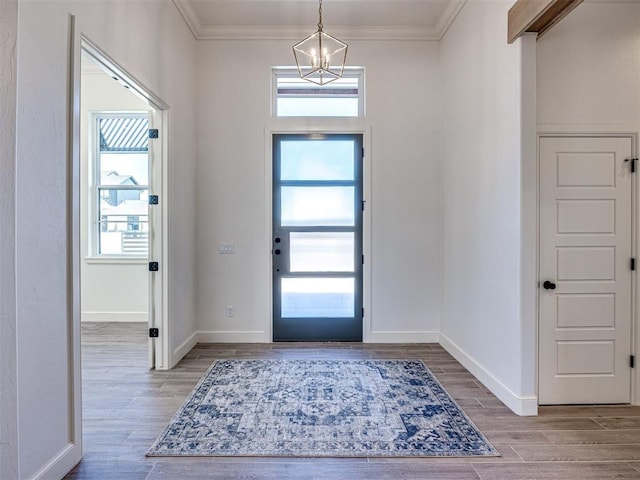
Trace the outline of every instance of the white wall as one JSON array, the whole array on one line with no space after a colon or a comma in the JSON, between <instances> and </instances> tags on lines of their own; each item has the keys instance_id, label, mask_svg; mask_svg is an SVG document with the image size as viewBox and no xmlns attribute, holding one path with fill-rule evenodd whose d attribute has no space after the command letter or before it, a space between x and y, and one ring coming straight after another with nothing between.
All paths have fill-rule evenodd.
<instances>
[{"instance_id":1,"label":"white wall","mask_svg":"<svg viewBox=\"0 0 640 480\"><path fill-rule=\"evenodd\" d=\"M627 133L638 135L640 131L640 4L609 1L600 3L583 3L538 42L537 57L537 91L538 131L544 133ZM631 399L636 403L640 402L640 370L635 368L634 394ZM637 327L638 318L636 313L635 324L635 337L632 349L637 354L640 343L640 331ZM640 251L640 240L636 231L635 252ZM640 297L640 289L636 281L636 298ZM640 212L640 204L636 204L636 212Z\"/></svg>"},{"instance_id":2,"label":"white wall","mask_svg":"<svg viewBox=\"0 0 640 480\"><path fill-rule=\"evenodd\" d=\"M364 341L436 341L440 311L440 223L439 198L440 73L437 42L349 42L349 65L366 67L366 120L361 122L300 120L288 122L270 118L271 67L292 65L291 41L217 41L199 43L198 92L200 102L198 128L199 161L198 166L197 307L199 339L211 341L271 341L270 142L271 131L345 130L365 132L365 184L367 207L365 222L372 232L365 245L367 286L371 289L366 310ZM217 249L220 242L235 242L235 255L218 255ZM226 305L235 306L235 318L224 317Z\"/></svg>"},{"instance_id":3,"label":"white wall","mask_svg":"<svg viewBox=\"0 0 640 480\"><path fill-rule=\"evenodd\" d=\"M534 124L531 106L534 92L524 92L523 69L535 61L532 48L524 48L534 40L529 37L510 46L506 42L507 12L513 1L472 0L466 4L441 42L443 93L442 205L443 211L443 313L441 325L441 344L459 360L514 411L523 414L535 413L534 362L529 357L535 353L535 328L531 325L524 325L522 311L523 256L522 239L522 180L523 142L530 142L526 135L535 137L535 131L522 132L526 123L530 129ZM525 157L531 162L529 151Z\"/></svg>"},{"instance_id":4,"label":"white wall","mask_svg":"<svg viewBox=\"0 0 640 480\"><path fill-rule=\"evenodd\" d=\"M135 1L121 2L19 1L18 25L17 142L16 204L17 352L18 410L9 413L18 417L19 478L47 476L58 477L78 458L79 452L71 407L74 388L79 380L70 373L77 330L68 299L71 279L67 273L69 236L67 228L67 170L69 13L76 14L78 31L85 34L170 105L169 191L176 194L168 198L170 247L170 282L168 296L170 315L175 318L172 349L194 330L193 270L195 262L193 243L194 232L195 130L193 115L195 104L195 42L173 4L168 1ZM48 408L41 408L45 398Z\"/></svg>"},{"instance_id":5,"label":"white wall","mask_svg":"<svg viewBox=\"0 0 640 480\"><path fill-rule=\"evenodd\" d=\"M637 132L640 126L640 4L610 1L599 3L583 3L551 31L539 40L537 51L537 93L538 127L540 131L575 132L579 131L594 132L604 131Z\"/></svg>"},{"instance_id":6,"label":"white wall","mask_svg":"<svg viewBox=\"0 0 640 480\"><path fill-rule=\"evenodd\" d=\"M17 436L17 409L16 312L15 295L16 291L15 272L15 197L14 193L15 171L16 76L17 1L2 1L0 5L0 173L0 241L0 439L0 478L12 479L18 477Z\"/></svg>"},{"instance_id":7,"label":"white wall","mask_svg":"<svg viewBox=\"0 0 640 480\"><path fill-rule=\"evenodd\" d=\"M147 259L136 263L130 262L107 261L103 259L95 260L89 257L96 256L90 250L88 230L96 227L90 223L91 219L88 202L90 180L89 155L89 143L91 112L151 111L148 104L105 73L100 71L94 66L89 73L83 73L81 81L81 179L82 184L81 199L81 221L83 222L81 230L81 277L82 281L81 296L81 307L82 321L147 321L149 299L148 292L148 270Z\"/></svg>"}]
</instances>

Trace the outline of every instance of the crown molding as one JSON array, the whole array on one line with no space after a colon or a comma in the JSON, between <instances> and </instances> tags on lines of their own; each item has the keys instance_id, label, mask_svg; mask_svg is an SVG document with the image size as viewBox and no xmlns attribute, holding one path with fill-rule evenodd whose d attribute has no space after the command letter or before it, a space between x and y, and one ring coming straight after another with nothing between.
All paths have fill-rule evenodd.
<instances>
[{"instance_id":1,"label":"crown molding","mask_svg":"<svg viewBox=\"0 0 640 480\"><path fill-rule=\"evenodd\" d=\"M196 38L200 40L298 40L307 36L313 32L311 28L280 26L207 26L202 28ZM339 27L333 26L326 32L336 37L347 41L360 40L412 40L431 41L440 40L434 27Z\"/></svg>"},{"instance_id":2,"label":"crown molding","mask_svg":"<svg viewBox=\"0 0 640 480\"><path fill-rule=\"evenodd\" d=\"M192 4L189 0L173 0L174 4L196 40L199 40L199 33L203 27L194 8Z\"/></svg>"},{"instance_id":3,"label":"crown molding","mask_svg":"<svg viewBox=\"0 0 640 480\"><path fill-rule=\"evenodd\" d=\"M466 4L469 0L452 0L448 5L444 12L441 16L435 28L439 41L443 38L449 28L455 20L462 9Z\"/></svg>"},{"instance_id":4,"label":"crown molding","mask_svg":"<svg viewBox=\"0 0 640 480\"><path fill-rule=\"evenodd\" d=\"M174 4L192 33L196 40L295 40L307 36L310 32L309 28L294 26L260 26L238 25L203 25L200 20L190 0L173 0ZM436 26L417 27L413 26L355 26L331 27L329 33L344 40L386 40L409 41L440 41L460 11L468 0L452 0L446 8Z\"/></svg>"}]
</instances>

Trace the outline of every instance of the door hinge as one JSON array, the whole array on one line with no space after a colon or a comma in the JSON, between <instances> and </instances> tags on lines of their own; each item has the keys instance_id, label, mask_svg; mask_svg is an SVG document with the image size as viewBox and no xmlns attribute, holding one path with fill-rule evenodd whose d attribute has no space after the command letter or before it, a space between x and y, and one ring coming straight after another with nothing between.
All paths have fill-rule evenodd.
<instances>
[{"instance_id":1,"label":"door hinge","mask_svg":"<svg viewBox=\"0 0 640 480\"><path fill-rule=\"evenodd\" d=\"M635 368L635 357L634 355L630 355L630 368Z\"/></svg>"},{"instance_id":2,"label":"door hinge","mask_svg":"<svg viewBox=\"0 0 640 480\"><path fill-rule=\"evenodd\" d=\"M365 258L363 254L361 257L362 264L363 266L365 262Z\"/></svg>"},{"instance_id":3,"label":"door hinge","mask_svg":"<svg viewBox=\"0 0 640 480\"><path fill-rule=\"evenodd\" d=\"M159 336L159 329L157 328L149 328L149 337L152 338L158 338Z\"/></svg>"},{"instance_id":4,"label":"door hinge","mask_svg":"<svg viewBox=\"0 0 640 480\"><path fill-rule=\"evenodd\" d=\"M159 195L149 195L148 197L148 201L149 205L158 205L159 203Z\"/></svg>"},{"instance_id":5,"label":"door hinge","mask_svg":"<svg viewBox=\"0 0 640 480\"><path fill-rule=\"evenodd\" d=\"M148 268L150 272L155 272L159 270L159 262L149 262Z\"/></svg>"},{"instance_id":6,"label":"door hinge","mask_svg":"<svg viewBox=\"0 0 640 480\"><path fill-rule=\"evenodd\" d=\"M636 163L638 159L636 158L632 158L630 159L625 159L626 162L630 162L630 169L631 173L635 173L636 171Z\"/></svg>"},{"instance_id":7,"label":"door hinge","mask_svg":"<svg viewBox=\"0 0 640 480\"><path fill-rule=\"evenodd\" d=\"M365 211L366 200L362 200L361 203L362 211Z\"/></svg>"},{"instance_id":8,"label":"door hinge","mask_svg":"<svg viewBox=\"0 0 640 480\"><path fill-rule=\"evenodd\" d=\"M365 150L363 146L362 148L362 158L366 157L365 156Z\"/></svg>"},{"instance_id":9,"label":"door hinge","mask_svg":"<svg viewBox=\"0 0 640 480\"><path fill-rule=\"evenodd\" d=\"M157 129L149 129L148 132L148 138L152 139L156 139L159 138L159 130Z\"/></svg>"},{"instance_id":10,"label":"door hinge","mask_svg":"<svg viewBox=\"0 0 640 480\"><path fill-rule=\"evenodd\" d=\"M362 317L364 318L365 313L364 306L362 309Z\"/></svg>"},{"instance_id":11,"label":"door hinge","mask_svg":"<svg viewBox=\"0 0 640 480\"><path fill-rule=\"evenodd\" d=\"M635 272L636 266L635 258L631 258L630 261L630 269Z\"/></svg>"}]
</instances>

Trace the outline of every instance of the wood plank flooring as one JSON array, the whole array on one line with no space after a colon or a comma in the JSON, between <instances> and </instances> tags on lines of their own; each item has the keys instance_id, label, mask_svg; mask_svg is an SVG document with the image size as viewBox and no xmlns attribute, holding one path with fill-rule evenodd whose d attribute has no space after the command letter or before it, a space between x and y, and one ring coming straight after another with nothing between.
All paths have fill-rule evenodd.
<instances>
[{"instance_id":1,"label":"wood plank flooring","mask_svg":"<svg viewBox=\"0 0 640 480\"><path fill-rule=\"evenodd\" d=\"M621 406L575 407L542 407L538 417L519 417L513 414L439 345L327 344L320 343L288 344L216 344L198 345L171 372L149 371L146 367L146 340L144 324L83 324L83 373L84 459L65 479L134 480L248 479L299 480L409 480L527 480L640 479L640 407ZM146 458L145 453L211 363L217 358L268 358L306 359L311 358L362 359L420 358L425 363L502 455L498 458L442 458L420 459L365 458L353 459L253 458Z\"/></svg>"}]
</instances>

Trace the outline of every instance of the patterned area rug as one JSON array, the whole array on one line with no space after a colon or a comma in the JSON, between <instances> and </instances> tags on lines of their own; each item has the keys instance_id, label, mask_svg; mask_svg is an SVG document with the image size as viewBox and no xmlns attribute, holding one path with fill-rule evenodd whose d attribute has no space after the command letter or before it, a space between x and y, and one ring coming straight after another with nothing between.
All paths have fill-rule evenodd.
<instances>
[{"instance_id":1,"label":"patterned area rug","mask_svg":"<svg viewBox=\"0 0 640 480\"><path fill-rule=\"evenodd\" d=\"M440 456L500 456L494 448L479 431L420 360L228 360L214 363L150 449L147 456L268 456L341 457Z\"/></svg>"}]
</instances>

